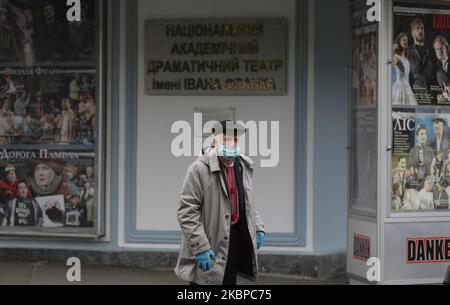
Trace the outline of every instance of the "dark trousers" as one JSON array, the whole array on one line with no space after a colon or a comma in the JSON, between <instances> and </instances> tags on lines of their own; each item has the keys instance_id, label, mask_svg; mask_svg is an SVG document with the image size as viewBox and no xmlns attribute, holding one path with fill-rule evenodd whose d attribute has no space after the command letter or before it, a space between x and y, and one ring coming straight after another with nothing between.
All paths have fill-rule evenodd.
<instances>
[{"instance_id":1,"label":"dark trousers","mask_svg":"<svg viewBox=\"0 0 450 305\"><path fill-rule=\"evenodd\" d=\"M237 281L237 272L239 264L239 246L243 244L240 243L242 231L242 221L239 222L231 226L230 230L230 234L229 249L225 271L223 282L223 285L236 285Z\"/></svg>"}]
</instances>

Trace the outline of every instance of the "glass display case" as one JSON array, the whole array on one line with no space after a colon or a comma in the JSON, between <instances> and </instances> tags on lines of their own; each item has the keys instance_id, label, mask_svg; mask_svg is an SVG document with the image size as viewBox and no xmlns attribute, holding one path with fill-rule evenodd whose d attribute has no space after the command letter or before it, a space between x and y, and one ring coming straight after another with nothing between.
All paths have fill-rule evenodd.
<instances>
[{"instance_id":1,"label":"glass display case","mask_svg":"<svg viewBox=\"0 0 450 305\"><path fill-rule=\"evenodd\" d=\"M103 160L105 133L103 63L104 24L103 19L104 2L95 0L82 1L80 22L68 22L66 11L68 7L64 1L30 1L8 0L0 3L0 174L0 235L20 235L94 238L103 235L104 206L102 185L104 169Z\"/></svg>"},{"instance_id":2,"label":"glass display case","mask_svg":"<svg viewBox=\"0 0 450 305\"><path fill-rule=\"evenodd\" d=\"M351 167L350 201L348 227L348 272L353 282L369 282L368 272L378 274L377 282L383 284L409 284L442 283L450 260L450 208L449 204L450 186L450 69L448 62L450 51L450 3L443 1L389 1L380 1L380 21L373 24L368 22L366 1L351 1L352 14L351 109L351 134L350 155ZM375 46L365 35L375 36Z\"/></svg>"}]
</instances>

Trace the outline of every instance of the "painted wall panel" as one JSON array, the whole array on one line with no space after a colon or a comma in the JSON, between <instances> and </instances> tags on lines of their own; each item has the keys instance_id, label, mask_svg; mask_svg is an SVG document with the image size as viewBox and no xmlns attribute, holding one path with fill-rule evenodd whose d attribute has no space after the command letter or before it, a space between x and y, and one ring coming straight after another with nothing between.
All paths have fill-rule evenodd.
<instances>
[{"instance_id":1,"label":"painted wall panel","mask_svg":"<svg viewBox=\"0 0 450 305\"><path fill-rule=\"evenodd\" d=\"M271 0L258 1L254 0L244 2L235 0L226 2L214 0L181 1L177 0L161 1L138 1L139 23L139 38L144 38L144 20L151 18L191 18L264 17L284 17L288 19L288 95L268 97L262 96L236 96L232 97L220 96L165 96L146 96L144 88L145 67L144 62L144 39L139 40L138 73L138 133L137 214L136 224L138 230L154 230L175 231L179 229L176 217L180 189L186 170L193 158L174 158L170 152L171 142L175 136L170 134L171 126L176 120L184 120L193 124L194 107L236 107L236 118L245 122L250 120L263 121L269 120L280 121L280 164L274 168L256 168L254 182L254 199L269 231L279 233L291 233L294 229L294 154L295 118L295 53L294 48L295 1L291 0L282 2Z\"/></svg>"}]
</instances>

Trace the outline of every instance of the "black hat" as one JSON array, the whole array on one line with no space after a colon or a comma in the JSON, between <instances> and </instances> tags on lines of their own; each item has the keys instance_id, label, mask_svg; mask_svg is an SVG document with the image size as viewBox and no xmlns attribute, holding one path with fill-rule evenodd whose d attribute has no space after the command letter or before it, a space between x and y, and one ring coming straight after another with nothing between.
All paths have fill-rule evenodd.
<instances>
[{"instance_id":1,"label":"black hat","mask_svg":"<svg viewBox=\"0 0 450 305\"><path fill-rule=\"evenodd\" d=\"M243 125L239 123L240 122L225 120L227 121L222 121L217 123L212 130L212 134L217 135L221 134L226 135L230 135L234 134L235 135L240 136L246 133L247 131Z\"/></svg>"}]
</instances>

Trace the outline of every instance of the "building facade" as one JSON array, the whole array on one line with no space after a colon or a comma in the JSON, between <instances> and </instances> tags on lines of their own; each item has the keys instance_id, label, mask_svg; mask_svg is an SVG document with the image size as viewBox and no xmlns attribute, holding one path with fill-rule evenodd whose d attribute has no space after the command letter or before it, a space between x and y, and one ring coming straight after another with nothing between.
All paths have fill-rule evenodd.
<instances>
[{"instance_id":1,"label":"building facade","mask_svg":"<svg viewBox=\"0 0 450 305\"><path fill-rule=\"evenodd\" d=\"M78 182L89 166L96 171L96 199L90 219L85 219L75 212L62 229L39 229L27 230L10 226L1 232L0 258L62 260L78 255L83 263L161 268L175 267L181 236L176 216L181 185L189 164L194 161L196 152L191 148L193 157L176 157L170 150L176 134L173 129L174 122L185 121L194 126L194 113L200 111L226 112L229 108L235 120L263 122L279 121L279 161L276 167L256 167L254 182L254 199L267 229L267 242L261 253L261 267L264 272L324 278L345 272L347 237L347 220L349 167L348 160L348 117L351 22L349 2L345 0L252 0L240 1L194 0L190 1L172 0L110 0L106 1L86 1L86 9L96 29L93 44L95 51L90 60L81 56L59 63L56 57L49 60L36 58L35 66L42 60L44 68L71 71L70 77L59 77L56 82L65 86L70 99L72 77L83 77L95 87L96 107L96 143L81 142L64 152L80 152L77 175L80 197L89 189ZM160 71L148 64L153 36L158 44L161 36L148 30L152 24L192 20L212 24L214 20L267 21L266 30L272 29L274 20L284 20L284 40L275 35L268 37L283 45L280 52L283 56L282 90L276 94L220 94L196 92L176 92L176 82L163 94L150 89L149 79ZM4 143L6 149L20 151L42 149L43 142L35 143ZM259 47L262 55L273 56L269 49L265 50L264 39ZM172 55L159 51L160 59L170 60ZM23 67L26 63L24 59L8 65ZM49 150L62 151L51 145L65 143L47 143ZM63 172L71 172L65 158ZM192 37L183 37L180 42L189 42ZM62 8L55 7L57 16L61 15ZM18 172L22 163L13 163ZM62 119L62 129L68 122Z\"/></svg>"}]
</instances>

